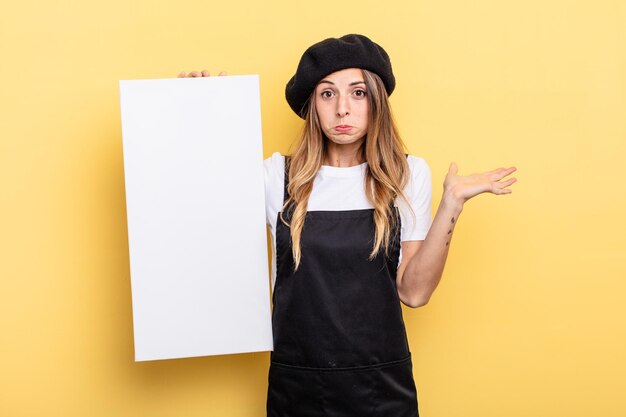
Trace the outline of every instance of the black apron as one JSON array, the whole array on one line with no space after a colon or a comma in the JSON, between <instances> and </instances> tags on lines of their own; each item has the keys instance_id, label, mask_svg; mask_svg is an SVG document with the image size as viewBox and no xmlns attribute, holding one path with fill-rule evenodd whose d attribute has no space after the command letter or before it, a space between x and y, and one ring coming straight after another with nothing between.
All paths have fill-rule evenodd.
<instances>
[{"instance_id":1,"label":"black apron","mask_svg":"<svg viewBox=\"0 0 626 417\"><path fill-rule=\"evenodd\" d=\"M301 237L301 264L295 273L291 247L290 229L278 218L276 225L276 278L274 287L272 320L274 343L268 379L267 417L418 417L417 396L412 373L412 364L395 280L400 249L399 216L395 208L396 225L386 257L383 248L373 260L368 260L373 244L374 232L373 209L343 211L309 211L307 215ZM285 200L287 197L288 171L285 163ZM289 223L290 209L282 215Z\"/></svg>"}]
</instances>

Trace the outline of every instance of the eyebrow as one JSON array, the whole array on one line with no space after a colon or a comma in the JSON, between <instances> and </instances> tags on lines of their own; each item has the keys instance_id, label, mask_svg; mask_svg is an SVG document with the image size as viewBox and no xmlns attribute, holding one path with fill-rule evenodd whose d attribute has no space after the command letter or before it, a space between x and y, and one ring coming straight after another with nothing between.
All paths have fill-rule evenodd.
<instances>
[{"instance_id":1,"label":"eyebrow","mask_svg":"<svg viewBox=\"0 0 626 417\"><path fill-rule=\"evenodd\" d=\"M365 84L365 81L355 81L349 84L351 86L361 84ZM330 85L335 85L334 83L328 80L323 80L319 82L319 84L323 83L332 84Z\"/></svg>"}]
</instances>

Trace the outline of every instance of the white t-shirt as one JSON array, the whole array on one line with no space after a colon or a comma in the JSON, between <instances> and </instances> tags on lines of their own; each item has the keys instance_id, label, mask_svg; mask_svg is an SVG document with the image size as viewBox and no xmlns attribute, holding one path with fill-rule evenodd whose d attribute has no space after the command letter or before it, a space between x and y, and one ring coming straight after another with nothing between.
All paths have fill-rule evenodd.
<instances>
[{"instance_id":1,"label":"white t-shirt","mask_svg":"<svg viewBox=\"0 0 626 417\"><path fill-rule=\"evenodd\" d=\"M341 211L367 209L373 209L372 205L366 197L364 185L366 163L355 166L343 168L322 165L316 176L308 203L308 211ZM407 159L411 174L410 178L404 190L406 196L411 205L414 215L401 198L396 199L395 203L399 210L401 219L401 241L424 240L431 224L432 198L432 185L429 167L423 159L409 155ZM285 157L277 152L264 161L266 209L266 221L271 231L272 253L276 254L276 231L277 215L282 209L284 198L284 179ZM276 267L275 256L272 256L272 288L273 290L276 274Z\"/></svg>"}]
</instances>

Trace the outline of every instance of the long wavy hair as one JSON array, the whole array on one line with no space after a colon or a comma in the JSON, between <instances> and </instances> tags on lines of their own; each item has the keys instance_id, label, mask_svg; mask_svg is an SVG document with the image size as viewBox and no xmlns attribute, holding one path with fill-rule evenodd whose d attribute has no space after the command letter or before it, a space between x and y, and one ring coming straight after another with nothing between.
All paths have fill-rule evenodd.
<instances>
[{"instance_id":1,"label":"long wavy hair","mask_svg":"<svg viewBox=\"0 0 626 417\"><path fill-rule=\"evenodd\" d=\"M374 208L375 235L370 260L374 258L382 248L387 251L396 220L393 203L396 197L400 197L410 206L403 190L409 178L409 169L404 152L405 148L393 118L385 87L379 76L367 70L362 70L369 104L368 127L364 143L360 151L364 156L367 163L365 175L365 194ZM304 124L291 157L286 159L289 178L288 195L280 215L281 221L290 227L293 259L297 270L301 261L301 235L305 222L309 197L311 193L315 177L323 162L328 140L323 133L317 113L313 93L309 100ZM282 216L285 211L290 211L291 218L289 222Z\"/></svg>"}]
</instances>

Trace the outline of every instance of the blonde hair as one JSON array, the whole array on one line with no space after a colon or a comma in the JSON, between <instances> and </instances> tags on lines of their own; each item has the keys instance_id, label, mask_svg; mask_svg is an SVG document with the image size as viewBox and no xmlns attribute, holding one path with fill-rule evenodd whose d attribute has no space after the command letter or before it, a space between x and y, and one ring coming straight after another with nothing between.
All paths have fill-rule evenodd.
<instances>
[{"instance_id":1,"label":"blonde hair","mask_svg":"<svg viewBox=\"0 0 626 417\"><path fill-rule=\"evenodd\" d=\"M368 128L365 141L360 151L364 156L367 163L365 178L365 194L374 208L375 237L370 260L376 256L381 248L388 249L392 231L397 223L393 203L396 197L400 197L410 206L403 190L408 180L409 169L404 152L405 146L401 140L393 118L385 87L379 76L366 70L362 70L366 87L369 105L368 120ZM286 159L286 166L289 182L287 191L288 195L280 215L282 222L290 227L293 259L297 270L302 257L300 243L308 206L308 201L316 175L323 162L326 150L326 139L322 131L315 106L314 93L309 99L305 122L291 157ZM283 213L288 210L292 213L289 223L283 217Z\"/></svg>"}]
</instances>

